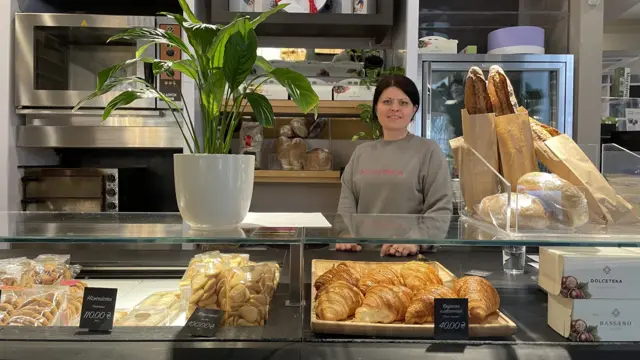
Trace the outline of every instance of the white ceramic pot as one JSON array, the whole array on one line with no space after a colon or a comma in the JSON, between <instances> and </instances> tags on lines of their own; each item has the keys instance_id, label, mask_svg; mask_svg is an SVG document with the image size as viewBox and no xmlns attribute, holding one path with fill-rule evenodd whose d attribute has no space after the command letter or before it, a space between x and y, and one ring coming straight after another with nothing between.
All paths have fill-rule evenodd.
<instances>
[{"instance_id":1,"label":"white ceramic pot","mask_svg":"<svg viewBox=\"0 0 640 360\"><path fill-rule=\"evenodd\" d=\"M204 230L233 228L238 226L247 215L251 202L253 192L255 157L250 155L185 154L174 154L174 176L177 201L182 217L192 228Z\"/></svg>"}]
</instances>

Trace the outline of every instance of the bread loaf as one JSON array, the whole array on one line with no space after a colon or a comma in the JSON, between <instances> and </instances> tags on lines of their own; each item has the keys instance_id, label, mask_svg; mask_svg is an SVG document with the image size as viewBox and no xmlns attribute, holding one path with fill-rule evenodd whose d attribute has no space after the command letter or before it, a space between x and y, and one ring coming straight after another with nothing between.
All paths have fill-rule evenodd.
<instances>
[{"instance_id":1,"label":"bread loaf","mask_svg":"<svg viewBox=\"0 0 640 360\"><path fill-rule=\"evenodd\" d=\"M589 220L589 209L587 204L587 200L583 192L567 181L554 174L538 172L533 172L522 176L518 182L518 193L523 192L536 197L541 200L552 216L552 220L562 225L569 227L578 227L583 225Z\"/></svg>"},{"instance_id":2,"label":"bread loaf","mask_svg":"<svg viewBox=\"0 0 640 360\"><path fill-rule=\"evenodd\" d=\"M553 137L540 126L534 122L530 122L531 131L534 142L543 142L548 140L552 138Z\"/></svg>"},{"instance_id":3,"label":"bread loaf","mask_svg":"<svg viewBox=\"0 0 640 360\"><path fill-rule=\"evenodd\" d=\"M291 119L290 126L296 136L303 138L307 137L309 133L307 127L305 119L301 118L296 118L292 120Z\"/></svg>"},{"instance_id":4,"label":"bread loaf","mask_svg":"<svg viewBox=\"0 0 640 360\"><path fill-rule=\"evenodd\" d=\"M509 207L510 216L509 225L510 229L515 229L517 216L518 229L544 229L548 227L550 223L549 218L541 201L536 197L526 194L511 193L511 201L508 205L508 193L501 193L486 197L482 201L479 208L478 215L485 221L493 224L500 228L506 228L507 220L507 208Z\"/></svg>"},{"instance_id":5,"label":"bread loaf","mask_svg":"<svg viewBox=\"0 0 640 360\"><path fill-rule=\"evenodd\" d=\"M295 138L291 140L291 144L289 150L289 160L292 170L302 170L306 155L307 149L307 144L303 139L299 138Z\"/></svg>"},{"instance_id":6,"label":"bread loaf","mask_svg":"<svg viewBox=\"0 0 640 360\"><path fill-rule=\"evenodd\" d=\"M316 148L309 151L306 155L306 159L304 165L304 170L318 171L322 171L331 170L332 166L332 162L333 156L329 151L325 149Z\"/></svg>"},{"instance_id":7,"label":"bread loaf","mask_svg":"<svg viewBox=\"0 0 640 360\"><path fill-rule=\"evenodd\" d=\"M493 107L487 89L487 84L482 71L480 68L474 66L469 69L465 85L465 98L464 96L465 107L470 115L490 113L493 112Z\"/></svg>"},{"instance_id":8,"label":"bread loaf","mask_svg":"<svg viewBox=\"0 0 640 360\"><path fill-rule=\"evenodd\" d=\"M500 66L494 65L490 67L490 71L488 79L488 90L490 99L496 116L499 116L517 113L518 105L513 88L508 78Z\"/></svg>"}]
</instances>

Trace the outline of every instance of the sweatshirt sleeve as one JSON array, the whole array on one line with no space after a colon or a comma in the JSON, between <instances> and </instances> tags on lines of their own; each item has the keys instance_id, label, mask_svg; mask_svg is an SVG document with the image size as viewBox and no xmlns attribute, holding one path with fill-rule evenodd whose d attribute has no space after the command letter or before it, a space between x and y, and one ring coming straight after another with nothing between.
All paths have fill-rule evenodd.
<instances>
[{"instance_id":1,"label":"sweatshirt sleeve","mask_svg":"<svg viewBox=\"0 0 640 360\"><path fill-rule=\"evenodd\" d=\"M419 227L421 233L420 238L435 240L444 239L447 234L453 209L453 199L451 181L448 164L444 155L440 149L436 148L427 155L423 165L423 176L422 181L424 201L423 210L424 216Z\"/></svg>"},{"instance_id":2,"label":"sweatshirt sleeve","mask_svg":"<svg viewBox=\"0 0 640 360\"><path fill-rule=\"evenodd\" d=\"M357 214L357 202L356 195L354 191L354 176L355 162L357 162L358 154L358 148L356 148L343 172L341 179L341 189L338 207L338 214Z\"/></svg>"}]
</instances>

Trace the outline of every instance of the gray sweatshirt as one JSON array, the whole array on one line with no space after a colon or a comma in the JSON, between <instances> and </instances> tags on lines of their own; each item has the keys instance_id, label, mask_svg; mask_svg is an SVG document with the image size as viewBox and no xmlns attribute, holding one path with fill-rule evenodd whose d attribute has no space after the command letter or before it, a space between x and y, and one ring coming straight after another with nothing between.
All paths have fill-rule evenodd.
<instances>
[{"instance_id":1,"label":"gray sweatshirt","mask_svg":"<svg viewBox=\"0 0 640 360\"><path fill-rule=\"evenodd\" d=\"M410 134L404 138L392 141L379 140L365 143L357 147L343 173L341 193L337 212L349 223L354 223L346 219L349 215L358 214L352 218L362 219L369 218L368 225L378 217L363 214L394 214L425 215L421 217L394 217L398 219L403 218L414 222L420 218L421 227L432 236L443 237L446 233L452 211L452 199L451 178L447 162L443 153L436 142ZM354 231L353 226L349 226L353 236L359 236ZM417 230L413 224L410 231L413 233ZM414 234L423 238L426 234Z\"/></svg>"}]
</instances>

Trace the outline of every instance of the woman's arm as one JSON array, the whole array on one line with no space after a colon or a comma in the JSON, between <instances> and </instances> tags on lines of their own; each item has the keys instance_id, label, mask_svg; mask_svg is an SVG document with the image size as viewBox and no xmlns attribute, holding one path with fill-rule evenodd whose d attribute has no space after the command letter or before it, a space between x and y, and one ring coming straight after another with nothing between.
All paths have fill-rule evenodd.
<instances>
[{"instance_id":1,"label":"woman's arm","mask_svg":"<svg viewBox=\"0 0 640 360\"><path fill-rule=\"evenodd\" d=\"M358 147L356 148L353 153L341 177L341 189L337 213L346 215L355 214L357 213L357 201L354 189L354 170L355 166L354 164L357 160Z\"/></svg>"},{"instance_id":2,"label":"woman's arm","mask_svg":"<svg viewBox=\"0 0 640 360\"><path fill-rule=\"evenodd\" d=\"M449 172L449 168L445 156L439 148L435 148L426 158L422 166L424 176L422 180L424 202L423 209L424 216L421 220L422 224L418 228L420 232L420 238L437 241L445 238L447 234L453 209L452 179ZM421 245L422 250L432 250L434 246L428 245Z\"/></svg>"}]
</instances>

